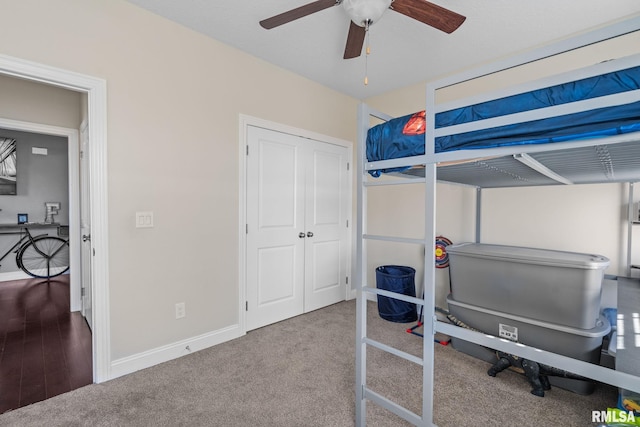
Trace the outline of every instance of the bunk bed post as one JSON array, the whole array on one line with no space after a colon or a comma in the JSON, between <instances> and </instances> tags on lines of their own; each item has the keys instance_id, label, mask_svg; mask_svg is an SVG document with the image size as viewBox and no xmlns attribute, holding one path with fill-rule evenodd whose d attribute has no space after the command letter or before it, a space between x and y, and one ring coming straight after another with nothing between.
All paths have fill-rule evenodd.
<instances>
[{"instance_id":1,"label":"bunk bed post","mask_svg":"<svg viewBox=\"0 0 640 427\"><path fill-rule=\"evenodd\" d=\"M436 197L437 175L436 164L434 160L435 150L435 93L436 87L428 84L426 90L426 110L425 121L426 125L425 140L425 184L424 188L425 194L425 232L424 236L425 242L423 297L424 328L423 351L423 398L422 419L425 425L431 426L435 425L433 420L434 386L434 339L436 323L435 310L435 269L436 213Z\"/></svg>"},{"instance_id":2,"label":"bunk bed post","mask_svg":"<svg viewBox=\"0 0 640 427\"><path fill-rule=\"evenodd\" d=\"M364 397L364 389L366 382L366 345L363 339L366 337L367 299L362 289L367 283L366 260L366 249L364 239L364 233L366 221L366 198L364 182L365 169L364 165L366 157L361 153L365 153L366 138L369 120L369 113L366 104L360 104L358 108L358 124L362 129L358 128L357 137L357 188L357 212L356 261L354 283L356 291L356 402L355 425L364 427L366 423L366 401Z\"/></svg>"},{"instance_id":3,"label":"bunk bed post","mask_svg":"<svg viewBox=\"0 0 640 427\"><path fill-rule=\"evenodd\" d=\"M634 205L634 182L629 182L628 191L627 218L627 249L626 276L630 278L632 277L632 249L633 231Z\"/></svg>"},{"instance_id":4,"label":"bunk bed post","mask_svg":"<svg viewBox=\"0 0 640 427\"><path fill-rule=\"evenodd\" d=\"M436 231L435 227L436 219L435 205L436 201L436 165L428 162L425 166L425 244L423 298L424 328L423 351L423 399L422 418L427 426L433 425L434 375L434 356L435 314L435 247Z\"/></svg>"},{"instance_id":5,"label":"bunk bed post","mask_svg":"<svg viewBox=\"0 0 640 427\"><path fill-rule=\"evenodd\" d=\"M481 219L482 197L482 190L479 186L476 189L476 206L475 229L475 242L480 244L481 240Z\"/></svg>"}]
</instances>

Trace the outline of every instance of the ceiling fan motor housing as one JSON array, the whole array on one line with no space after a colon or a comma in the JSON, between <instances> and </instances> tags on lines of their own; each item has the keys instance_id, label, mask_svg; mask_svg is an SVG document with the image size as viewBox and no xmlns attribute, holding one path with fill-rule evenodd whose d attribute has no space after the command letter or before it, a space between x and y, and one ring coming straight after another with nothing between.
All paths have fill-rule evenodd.
<instances>
[{"instance_id":1,"label":"ceiling fan motor housing","mask_svg":"<svg viewBox=\"0 0 640 427\"><path fill-rule=\"evenodd\" d=\"M373 24L378 21L391 4L393 0L343 0L342 5L349 16L354 23L362 27Z\"/></svg>"}]
</instances>

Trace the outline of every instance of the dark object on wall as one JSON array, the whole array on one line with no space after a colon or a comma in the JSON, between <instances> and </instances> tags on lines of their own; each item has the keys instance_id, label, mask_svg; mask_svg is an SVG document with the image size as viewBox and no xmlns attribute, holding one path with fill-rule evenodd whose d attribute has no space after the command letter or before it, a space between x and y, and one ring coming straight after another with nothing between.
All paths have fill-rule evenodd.
<instances>
[{"instance_id":1,"label":"dark object on wall","mask_svg":"<svg viewBox=\"0 0 640 427\"><path fill-rule=\"evenodd\" d=\"M415 269L407 266L387 265L376 268L376 288L414 297L415 297ZM415 304L399 300L394 298L377 295L379 316L386 320L394 322L403 323L413 322L417 320L417 310Z\"/></svg>"},{"instance_id":2,"label":"dark object on wall","mask_svg":"<svg viewBox=\"0 0 640 427\"><path fill-rule=\"evenodd\" d=\"M16 160L16 140L11 138L0 137L0 195L17 195L16 179L17 175Z\"/></svg>"},{"instance_id":3,"label":"dark object on wall","mask_svg":"<svg viewBox=\"0 0 640 427\"><path fill-rule=\"evenodd\" d=\"M28 214L24 213L18 213L17 216L17 223L19 224L23 224L28 223Z\"/></svg>"},{"instance_id":4,"label":"dark object on wall","mask_svg":"<svg viewBox=\"0 0 640 427\"><path fill-rule=\"evenodd\" d=\"M452 245L452 241L443 236L437 236L435 243L435 258L436 268L445 268L449 266L449 256L446 250L446 247Z\"/></svg>"}]
</instances>

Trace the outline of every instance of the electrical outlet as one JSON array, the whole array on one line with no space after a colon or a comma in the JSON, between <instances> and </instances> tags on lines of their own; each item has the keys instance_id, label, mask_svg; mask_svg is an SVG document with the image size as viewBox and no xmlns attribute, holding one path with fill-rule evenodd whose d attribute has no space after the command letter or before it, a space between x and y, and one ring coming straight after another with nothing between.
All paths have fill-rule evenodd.
<instances>
[{"instance_id":1,"label":"electrical outlet","mask_svg":"<svg viewBox=\"0 0 640 427\"><path fill-rule=\"evenodd\" d=\"M175 304L175 315L176 319L184 318L186 315L186 307L184 302L180 302Z\"/></svg>"}]
</instances>

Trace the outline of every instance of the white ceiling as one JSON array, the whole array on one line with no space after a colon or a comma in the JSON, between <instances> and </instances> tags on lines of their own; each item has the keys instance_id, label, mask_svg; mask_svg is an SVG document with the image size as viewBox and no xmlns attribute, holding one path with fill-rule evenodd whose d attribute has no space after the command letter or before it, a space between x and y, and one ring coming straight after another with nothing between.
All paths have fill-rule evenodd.
<instances>
[{"instance_id":1,"label":"white ceiling","mask_svg":"<svg viewBox=\"0 0 640 427\"><path fill-rule=\"evenodd\" d=\"M481 63L517 52L640 13L640 0L433 0L438 4L468 17L461 27L452 34L446 34L396 12L388 10L379 21L370 27L371 55L347 60L342 59L350 20L341 6L333 7L267 31L258 25L259 21L313 1L302 0L127 0L132 3L264 60L355 98L363 99L406 86L432 79ZM365 69L369 84L364 86Z\"/></svg>"}]
</instances>

